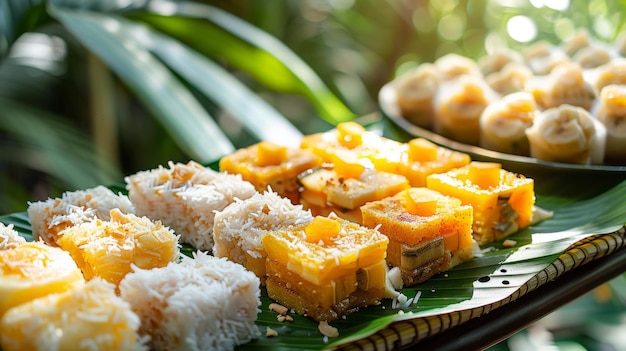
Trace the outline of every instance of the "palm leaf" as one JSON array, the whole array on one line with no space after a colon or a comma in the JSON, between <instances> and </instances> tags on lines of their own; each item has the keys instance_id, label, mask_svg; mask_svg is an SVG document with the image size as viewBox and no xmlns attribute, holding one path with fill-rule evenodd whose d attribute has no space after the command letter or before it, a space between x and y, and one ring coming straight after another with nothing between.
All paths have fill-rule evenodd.
<instances>
[{"instance_id":1,"label":"palm leaf","mask_svg":"<svg viewBox=\"0 0 626 351\"><path fill-rule=\"evenodd\" d=\"M246 72L256 80L277 91L300 93L307 97L316 107L321 117L333 124L353 119L355 115L338 99L308 65L277 39L253 26L222 10L208 5L190 2L154 1L148 3L147 7L152 13L133 13L132 18L144 21L160 31L177 39L204 54L224 60L234 67Z\"/></svg>"},{"instance_id":2,"label":"palm leaf","mask_svg":"<svg viewBox=\"0 0 626 351\"><path fill-rule=\"evenodd\" d=\"M338 346L364 339L373 334L385 330L391 323L406 323L413 330L421 330L425 333L436 332L422 328L442 328L436 324L438 316L447 315L452 323L459 323L498 305L514 298L555 277L538 275L549 267L566 251L571 253L559 261L569 269L608 252L599 244L590 241L606 237L614 238L616 245L624 245L624 234L612 235L626 224L626 181L600 177L598 182L587 185L597 194L573 202L567 197L553 196L549 193L537 193L538 205L554 211L554 217L517 233L510 237L518 243L514 248L504 248L500 242L483 247L492 249L481 256L462 264L419 285L401 290L409 298L420 294L418 302L402 310L393 309L391 300L385 300L381 305L364 308L342 320L332 322L340 331L340 337L328 343L317 330L317 323L304 317L294 316L294 323L277 322L275 313L269 311L268 306L271 301L264 292L262 296L262 305L257 324L263 332L268 326L278 331L279 336L274 338L262 337L238 348L242 350L279 350L302 349L318 350ZM25 238L32 239L27 216L23 212L0 217L1 223L12 224ZM575 194L580 186L576 179L567 183L559 173L536 179L539 190L542 184L560 180L561 186L556 192L570 192ZM587 255L583 250L598 250ZM606 190L607 181L612 185Z\"/></svg>"},{"instance_id":3,"label":"palm leaf","mask_svg":"<svg viewBox=\"0 0 626 351\"><path fill-rule=\"evenodd\" d=\"M91 12L86 12L57 7L50 5L50 13L57 19L90 50L103 60L135 93L144 104L173 135L185 152L193 158L203 162L212 161L234 150L233 146L203 107L179 79L145 47L127 38L127 33L123 30L125 23L123 19L110 14L105 15Z\"/></svg>"}]
</instances>

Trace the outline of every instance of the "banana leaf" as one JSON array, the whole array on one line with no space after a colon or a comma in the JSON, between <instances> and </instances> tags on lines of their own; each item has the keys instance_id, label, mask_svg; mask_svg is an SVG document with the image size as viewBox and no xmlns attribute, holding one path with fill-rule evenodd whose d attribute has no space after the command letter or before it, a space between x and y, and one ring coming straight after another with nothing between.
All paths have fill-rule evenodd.
<instances>
[{"instance_id":1,"label":"banana leaf","mask_svg":"<svg viewBox=\"0 0 626 351\"><path fill-rule=\"evenodd\" d=\"M409 298L416 298L413 303L397 308L394 301L386 299L380 305L363 308L345 318L331 323L339 329L340 336L332 339L324 338L317 329L318 323L305 317L294 316L294 322L279 322L268 307L272 301L262 291L262 305L257 324L264 336L267 327L277 330L279 336L270 338L265 336L239 347L238 350L290 350L294 349L317 350L353 346L374 334L388 329L392 323L411 326L407 333L429 335L479 315L510 301L589 260L608 254L626 245L623 228L626 223L626 182L622 174L566 174L560 173L544 174L535 178L537 205L554 213L553 217L516 233L508 238L518 243L512 247L505 247L502 241L482 246L482 254L418 285L402 289L402 293ZM28 240L33 240L27 213L15 213L0 217L0 222L13 225L16 230ZM552 274L545 274L547 267L557 267ZM119 184L112 189L123 191L123 185ZM193 249L187 248L188 255Z\"/></svg>"}]
</instances>

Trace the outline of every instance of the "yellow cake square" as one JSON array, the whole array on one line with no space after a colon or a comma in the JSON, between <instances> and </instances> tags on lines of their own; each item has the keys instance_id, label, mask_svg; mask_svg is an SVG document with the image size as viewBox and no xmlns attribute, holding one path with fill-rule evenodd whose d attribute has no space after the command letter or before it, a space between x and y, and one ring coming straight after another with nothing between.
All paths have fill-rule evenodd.
<instances>
[{"instance_id":1,"label":"yellow cake square","mask_svg":"<svg viewBox=\"0 0 626 351\"><path fill-rule=\"evenodd\" d=\"M501 164L496 163L472 161L469 165L441 174L430 175L427 179L427 187L447 195L459 198L463 204L470 204L473 208L473 236L479 244L484 244L499 240L529 225L531 221L535 199L533 179L502 169Z\"/></svg>"},{"instance_id":2,"label":"yellow cake square","mask_svg":"<svg viewBox=\"0 0 626 351\"><path fill-rule=\"evenodd\" d=\"M471 233L473 211L471 206L462 204L460 200L426 188L413 187L399 193L394 196L369 203L361 207L363 225L372 228L378 228L380 232L386 235L390 240L387 252L387 261L389 265L401 268L404 284L409 285L419 283L459 262L470 258L473 241Z\"/></svg>"},{"instance_id":3,"label":"yellow cake square","mask_svg":"<svg viewBox=\"0 0 626 351\"><path fill-rule=\"evenodd\" d=\"M385 293L386 267L385 260L388 238L376 230L364 227L336 216L331 215L327 217L317 216L310 223L283 230L273 231L263 236L262 240L267 256L266 266L267 274L266 285L269 297L302 315L306 315L316 320L333 320L349 313L351 309L379 303Z\"/></svg>"},{"instance_id":4,"label":"yellow cake square","mask_svg":"<svg viewBox=\"0 0 626 351\"><path fill-rule=\"evenodd\" d=\"M294 203L298 203L298 188L297 177L300 173L320 165L321 159L309 151L281 146L271 142L265 141L234 152L222 158L219 163L219 170L234 174L241 174L243 179L253 184L258 192L268 191L268 185L274 191L285 197L289 198Z\"/></svg>"}]
</instances>

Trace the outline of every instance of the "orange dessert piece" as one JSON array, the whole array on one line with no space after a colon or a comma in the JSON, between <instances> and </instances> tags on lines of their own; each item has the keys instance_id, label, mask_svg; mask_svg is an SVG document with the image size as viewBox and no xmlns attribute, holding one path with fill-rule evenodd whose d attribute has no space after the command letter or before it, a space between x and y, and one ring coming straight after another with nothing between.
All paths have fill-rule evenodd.
<instances>
[{"instance_id":1,"label":"orange dessert piece","mask_svg":"<svg viewBox=\"0 0 626 351\"><path fill-rule=\"evenodd\" d=\"M100 277L107 281L117 285L132 269L132 265L145 269L161 267L179 259L179 252L178 237L169 228L164 226L158 221L154 222L146 217L138 217L132 214L124 214L114 208L110 213L111 221L104 221L97 219L68 228L59 240L59 244L63 250L68 251L81 269L86 280Z\"/></svg>"},{"instance_id":2,"label":"orange dessert piece","mask_svg":"<svg viewBox=\"0 0 626 351\"><path fill-rule=\"evenodd\" d=\"M84 279L79 268L68 253L57 247L49 246L41 242L27 242L10 249L0 250L0 297L0 317L11 308L46 295L63 292L83 285Z\"/></svg>"},{"instance_id":3,"label":"orange dessert piece","mask_svg":"<svg viewBox=\"0 0 626 351\"><path fill-rule=\"evenodd\" d=\"M308 316L318 321L327 321L334 320L348 314L359 307L378 304L385 295L386 267L385 259L388 241L387 237L377 231L340 218L331 214L327 217L315 217L310 223L283 230L277 230L269 233L262 238L267 257L266 266L267 274L266 285L269 297L300 314Z\"/></svg>"},{"instance_id":4,"label":"orange dessert piece","mask_svg":"<svg viewBox=\"0 0 626 351\"><path fill-rule=\"evenodd\" d=\"M500 164L496 163L473 161L467 166L441 174L430 175L427 179L427 187L443 194L459 198L463 204L470 204L473 208L473 236L479 244L484 244L499 240L529 225L531 221L535 199L534 188L534 180L525 176L504 170Z\"/></svg>"},{"instance_id":5,"label":"orange dessert piece","mask_svg":"<svg viewBox=\"0 0 626 351\"><path fill-rule=\"evenodd\" d=\"M470 161L470 155L439 146L428 140L423 138L415 138L406 143L396 143L396 145L387 144L388 148L377 153L372 153L369 157L375 168L379 170L399 174L405 176L412 187L422 187L426 186L426 177L431 174L448 172L446 171L467 165Z\"/></svg>"},{"instance_id":6,"label":"orange dessert piece","mask_svg":"<svg viewBox=\"0 0 626 351\"><path fill-rule=\"evenodd\" d=\"M289 198L293 203L298 203L298 188L297 177L300 173L320 165L321 159L309 151L281 146L268 141L264 141L244 149L240 149L229 155L222 158L219 163L219 170L234 174L241 174L243 179L253 184L258 192L268 191L268 185L274 191L285 197Z\"/></svg>"},{"instance_id":7,"label":"orange dessert piece","mask_svg":"<svg viewBox=\"0 0 626 351\"><path fill-rule=\"evenodd\" d=\"M436 274L472 257L472 229L473 211L471 206L462 204L459 199L425 188L413 187L388 198L368 203L361 208L364 226L377 229L389 238L387 253L387 263L391 266L400 267L404 285L412 285L422 282Z\"/></svg>"},{"instance_id":8,"label":"orange dessert piece","mask_svg":"<svg viewBox=\"0 0 626 351\"><path fill-rule=\"evenodd\" d=\"M367 202L381 199L393 195L409 186L406 177L399 175L365 168L353 154L347 153L338 153L342 156L333 156L334 163L326 168L317 168L303 174L299 177L299 181L302 186L300 200L305 209L309 209L315 215L327 215L333 212L339 216L357 223L361 222L360 207Z\"/></svg>"}]
</instances>

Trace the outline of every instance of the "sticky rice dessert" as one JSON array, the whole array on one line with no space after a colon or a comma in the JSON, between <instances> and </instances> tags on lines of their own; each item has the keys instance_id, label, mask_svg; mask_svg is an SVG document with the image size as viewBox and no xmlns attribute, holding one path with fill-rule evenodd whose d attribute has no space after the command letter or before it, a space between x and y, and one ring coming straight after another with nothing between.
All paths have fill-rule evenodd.
<instances>
[{"instance_id":1,"label":"sticky rice dessert","mask_svg":"<svg viewBox=\"0 0 626 351\"><path fill-rule=\"evenodd\" d=\"M334 211L339 216L357 223L361 222L360 207L367 202L376 200L393 195L409 186L408 180L403 176L387 172L378 171L372 168L367 169L351 154L344 154L338 153L333 159L333 164L326 168L317 168L301 175L299 179L302 188L300 198L304 208L310 210L313 215L327 215Z\"/></svg>"},{"instance_id":2,"label":"sticky rice dessert","mask_svg":"<svg viewBox=\"0 0 626 351\"><path fill-rule=\"evenodd\" d=\"M309 224L272 232L262 238L267 255L267 274L266 287L270 298L301 315L305 315L317 321L331 321L342 317L361 307L379 304L386 292L386 267L385 258L388 241L387 237L377 231L331 215L327 217L315 217Z\"/></svg>"},{"instance_id":3,"label":"sticky rice dessert","mask_svg":"<svg viewBox=\"0 0 626 351\"><path fill-rule=\"evenodd\" d=\"M489 105L483 112L480 118L480 146L487 149L511 154L526 155L530 153L528 140L525 132L533 123L535 116L538 112L532 95L527 92L518 92L506 96L499 100Z\"/></svg>"},{"instance_id":4,"label":"sticky rice dessert","mask_svg":"<svg viewBox=\"0 0 626 351\"><path fill-rule=\"evenodd\" d=\"M548 161L578 164L603 164L607 130L604 125L590 115L588 111L582 108L568 105L563 105L557 108L553 108L543 111L536 116L533 126L525 130L529 141L531 156L538 159Z\"/></svg>"},{"instance_id":5,"label":"sticky rice dessert","mask_svg":"<svg viewBox=\"0 0 626 351\"><path fill-rule=\"evenodd\" d=\"M115 286L100 279L95 279L82 286L60 293L47 295L16 307L5 314L0 323L0 343L3 351L24 350L109 350L132 351L148 350L144 339L137 334L140 322L137 315L131 311L131 305L115 294Z\"/></svg>"},{"instance_id":6,"label":"sticky rice dessert","mask_svg":"<svg viewBox=\"0 0 626 351\"><path fill-rule=\"evenodd\" d=\"M612 85L607 86L602 89L599 104L595 113L596 119L606 127L605 159L611 162L626 163L626 85Z\"/></svg>"},{"instance_id":7,"label":"sticky rice dessert","mask_svg":"<svg viewBox=\"0 0 626 351\"><path fill-rule=\"evenodd\" d=\"M406 73L397 79L394 83L394 88L396 92L397 102L401 115L414 124L421 127L427 128L431 128L434 120L433 102L438 90L440 83L439 73L433 64L429 64L425 63L420 65L415 69Z\"/></svg>"},{"instance_id":8,"label":"sticky rice dessert","mask_svg":"<svg viewBox=\"0 0 626 351\"><path fill-rule=\"evenodd\" d=\"M20 244L13 248L0 250L0 308L0 316L13 307L20 305L36 298L55 293L59 293L80 286L84 283L84 278L70 254L57 247L53 247L40 242L29 242Z\"/></svg>"},{"instance_id":9,"label":"sticky rice dessert","mask_svg":"<svg viewBox=\"0 0 626 351\"><path fill-rule=\"evenodd\" d=\"M471 205L473 210L472 236L481 245L502 239L524 227L528 226L531 222L535 200L533 179L504 170L500 164L496 163L472 161L469 165L441 174L435 174L427 177L427 187L442 194L460 199L462 203Z\"/></svg>"},{"instance_id":10,"label":"sticky rice dessert","mask_svg":"<svg viewBox=\"0 0 626 351\"><path fill-rule=\"evenodd\" d=\"M238 150L233 153L222 158L219 163L220 171L235 174L241 174L243 179L253 184L258 192L262 192L268 189L268 186L282 196L289 198L293 203L298 204L298 188L297 177L300 173L320 165L321 161L319 157L305 150L290 148L265 141L243 149Z\"/></svg>"},{"instance_id":11,"label":"sticky rice dessert","mask_svg":"<svg viewBox=\"0 0 626 351\"><path fill-rule=\"evenodd\" d=\"M259 336L260 332L255 323L259 312L260 300L259 280L252 272L245 270L243 266L229 261L224 258L217 258L202 252L196 252L193 259L184 255L180 263L171 263L165 267L147 270L137 269L125 277L120 286L121 297L130 303L132 309L141 319L140 335L150 337L149 345L151 350L230 350Z\"/></svg>"},{"instance_id":12,"label":"sticky rice dessert","mask_svg":"<svg viewBox=\"0 0 626 351\"><path fill-rule=\"evenodd\" d=\"M423 138L415 138L405 143L400 143L393 149L374 154L369 157L375 168L380 171L398 174L406 177L412 187L421 187L426 186L426 177L431 174L438 173L442 173L455 168L464 166L470 162L470 155L439 146Z\"/></svg>"},{"instance_id":13,"label":"sticky rice dessert","mask_svg":"<svg viewBox=\"0 0 626 351\"><path fill-rule=\"evenodd\" d=\"M178 260L179 256L178 238L171 229L162 225L160 221L153 221L146 217L139 217L132 214L124 214L114 208L110 213L111 221L105 221L96 219L66 229L59 241L61 248L69 253L82 271L85 279L90 280L98 276L113 284L118 285L125 275L130 272L133 265L145 269L165 266L170 262Z\"/></svg>"},{"instance_id":14,"label":"sticky rice dessert","mask_svg":"<svg viewBox=\"0 0 626 351\"><path fill-rule=\"evenodd\" d=\"M596 98L596 94L594 88L584 79L582 67L575 63L567 63L556 66L547 77L540 77L529 84L529 89L532 93L538 105L543 109L547 109L560 106L566 104L581 107L587 110L591 109Z\"/></svg>"},{"instance_id":15,"label":"sticky rice dessert","mask_svg":"<svg viewBox=\"0 0 626 351\"><path fill-rule=\"evenodd\" d=\"M224 257L245 267L257 275L263 285L265 282L265 266L266 254L262 244L262 237L273 230L284 229L309 223L313 218L310 211L303 209L302 205L294 205L287 199L281 197L275 192L267 191L263 193L258 193L245 200L237 200L222 210L216 213L214 225L214 236L215 244L212 251L216 257Z\"/></svg>"},{"instance_id":16,"label":"sticky rice dessert","mask_svg":"<svg viewBox=\"0 0 626 351\"><path fill-rule=\"evenodd\" d=\"M28 212L33 234L35 240L42 240L50 245L56 246L61 232L68 227L88 221L95 217L104 220L110 220L109 213L111 209L117 208L124 213L134 213L134 207L126 195L118 194L103 186L98 186L90 189L64 192L61 198L50 199L43 201L29 203Z\"/></svg>"},{"instance_id":17,"label":"sticky rice dessert","mask_svg":"<svg viewBox=\"0 0 626 351\"><path fill-rule=\"evenodd\" d=\"M170 227L179 235L181 243L187 243L199 250L208 251L213 249L213 235L214 213L223 209L237 198L244 199L252 196L256 191L252 184L243 180L241 176L214 171L190 160L187 164L169 162L169 169L161 166L155 169L139 172L125 178L130 200L135 206L137 215L144 216L157 220Z\"/></svg>"},{"instance_id":18,"label":"sticky rice dessert","mask_svg":"<svg viewBox=\"0 0 626 351\"><path fill-rule=\"evenodd\" d=\"M482 113L487 106L496 98L495 94L485 82L483 78L469 75L465 75L457 80L448 83L440 89L435 101L436 118L434 124L434 131L441 135L466 144L478 145L480 132L479 120Z\"/></svg>"},{"instance_id":19,"label":"sticky rice dessert","mask_svg":"<svg viewBox=\"0 0 626 351\"><path fill-rule=\"evenodd\" d=\"M12 249L22 244L26 243L26 240L20 236L18 232L13 229L14 227L12 224L6 225L4 223L0 223L0 250Z\"/></svg>"},{"instance_id":20,"label":"sticky rice dessert","mask_svg":"<svg viewBox=\"0 0 626 351\"><path fill-rule=\"evenodd\" d=\"M410 188L391 197L368 203L362 207L363 225L372 228L376 228L390 239L387 251L387 263L391 266L400 268L404 285L409 286L425 281L434 275L444 271L461 262L471 258L473 242L472 234L473 211L471 205L463 205L459 199L444 195L426 188Z\"/></svg>"}]
</instances>

